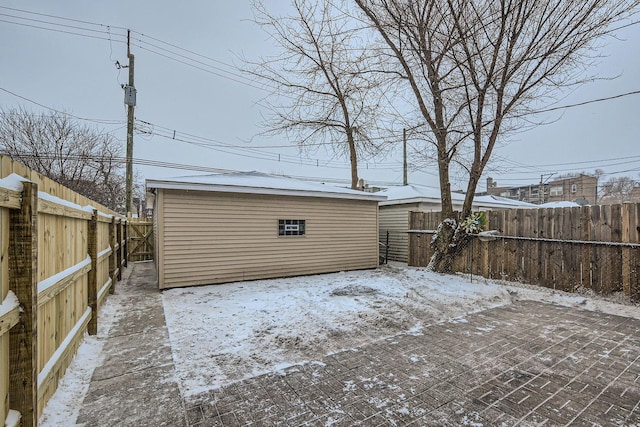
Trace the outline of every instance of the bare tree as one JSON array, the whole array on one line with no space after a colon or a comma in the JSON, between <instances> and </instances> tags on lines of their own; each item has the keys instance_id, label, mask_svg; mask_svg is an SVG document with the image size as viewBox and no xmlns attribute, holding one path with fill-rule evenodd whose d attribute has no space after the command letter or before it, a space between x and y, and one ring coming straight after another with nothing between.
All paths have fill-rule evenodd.
<instances>
[{"instance_id":1,"label":"bare tree","mask_svg":"<svg viewBox=\"0 0 640 427\"><path fill-rule=\"evenodd\" d=\"M351 187L356 189L358 182L358 158L363 155L375 155L382 146L371 137L376 127L376 116L380 103L379 84L376 75L369 73L367 51L352 20L329 1L292 0L292 16L275 16L268 11L261 1L253 1L257 24L262 26L280 49L279 55L254 61L244 59L245 71L274 91L265 101L271 113L263 124L265 135L285 134L297 141L301 149L310 149L327 144L331 145L334 152L349 159L351 167Z\"/></svg>"},{"instance_id":2,"label":"bare tree","mask_svg":"<svg viewBox=\"0 0 640 427\"><path fill-rule=\"evenodd\" d=\"M54 112L49 115L38 115L21 108L0 109L0 153L9 157L87 197L115 210L122 207L124 199L124 176L120 145L111 134L78 123L65 114Z\"/></svg>"},{"instance_id":3,"label":"bare tree","mask_svg":"<svg viewBox=\"0 0 640 427\"><path fill-rule=\"evenodd\" d=\"M473 0L422 1L402 0L354 0L363 13L363 19L375 27L379 35L384 53L394 58L392 66L407 86L415 107L423 118L429 130L439 169L443 222L434 241L435 252L429 266L438 271L446 271L451 268L452 260L468 239L457 220L452 206L450 176L454 164L462 166L467 178L465 201L460 214L463 219L470 216L476 187L498 141L504 133L521 125L519 121L559 89L586 81L585 71L595 58L598 39L610 33L613 24L633 14L639 2L635 0L506 0L493 1Z\"/></svg>"},{"instance_id":4,"label":"bare tree","mask_svg":"<svg viewBox=\"0 0 640 427\"><path fill-rule=\"evenodd\" d=\"M600 185L599 196L600 202L605 204L614 203L621 203L631 201L634 188L638 186L638 182L630 177L624 176L622 177L612 177Z\"/></svg>"}]
</instances>

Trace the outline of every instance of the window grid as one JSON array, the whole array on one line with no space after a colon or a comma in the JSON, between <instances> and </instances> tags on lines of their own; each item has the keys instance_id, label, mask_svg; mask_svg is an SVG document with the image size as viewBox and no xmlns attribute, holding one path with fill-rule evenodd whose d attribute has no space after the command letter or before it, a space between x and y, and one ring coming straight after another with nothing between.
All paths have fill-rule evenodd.
<instances>
[{"instance_id":1,"label":"window grid","mask_svg":"<svg viewBox=\"0 0 640 427\"><path fill-rule=\"evenodd\" d=\"M306 232L306 220L296 219L278 219L278 236L304 236Z\"/></svg>"}]
</instances>

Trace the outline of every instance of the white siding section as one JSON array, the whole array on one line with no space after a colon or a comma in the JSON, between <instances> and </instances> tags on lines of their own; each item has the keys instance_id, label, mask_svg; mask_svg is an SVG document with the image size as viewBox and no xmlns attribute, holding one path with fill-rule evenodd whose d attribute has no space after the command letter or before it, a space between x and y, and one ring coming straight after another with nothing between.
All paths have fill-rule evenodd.
<instances>
[{"instance_id":1,"label":"white siding section","mask_svg":"<svg viewBox=\"0 0 640 427\"><path fill-rule=\"evenodd\" d=\"M159 223L159 259L163 261L159 271L159 287L165 288L322 273L357 269L374 268L378 265L377 223L377 201L368 201L307 197L280 196L158 189ZM278 219L302 219L306 221L306 236L278 237Z\"/></svg>"}]
</instances>

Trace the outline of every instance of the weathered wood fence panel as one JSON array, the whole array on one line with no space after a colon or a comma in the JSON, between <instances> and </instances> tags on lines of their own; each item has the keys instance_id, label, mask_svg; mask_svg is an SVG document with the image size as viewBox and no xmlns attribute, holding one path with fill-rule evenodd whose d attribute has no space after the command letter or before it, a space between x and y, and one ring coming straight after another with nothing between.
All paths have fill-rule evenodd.
<instances>
[{"instance_id":1,"label":"weathered wood fence panel","mask_svg":"<svg viewBox=\"0 0 640 427\"><path fill-rule=\"evenodd\" d=\"M154 222L141 220L130 220L128 229L130 233L129 239L130 243L128 258L131 262L140 261L152 260L154 252L153 223Z\"/></svg>"},{"instance_id":2,"label":"weathered wood fence panel","mask_svg":"<svg viewBox=\"0 0 640 427\"><path fill-rule=\"evenodd\" d=\"M96 333L98 309L108 292L113 290L122 265L126 264L126 252L122 250L123 243L116 244L112 236L126 236L126 219L59 184L30 170L22 165L0 155L0 425L4 425L10 410L20 411L22 426L34 426L47 401L55 391L59 380L70 363L86 331ZM32 225L26 220L28 211L34 219Z\"/></svg>"},{"instance_id":3,"label":"weathered wood fence panel","mask_svg":"<svg viewBox=\"0 0 640 427\"><path fill-rule=\"evenodd\" d=\"M550 209L527 209L487 211L488 229L500 231L501 237L489 242L482 242L476 239L460 253L454 262L454 271L471 273L491 278L524 282L567 291L574 291L580 287L587 288L599 293L622 291L634 301L640 301L640 246L640 204L623 204L619 205L593 206ZM436 230L440 222L440 212L411 212L409 219L409 266L426 266L433 252L430 245L433 234L427 230Z\"/></svg>"}]
</instances>

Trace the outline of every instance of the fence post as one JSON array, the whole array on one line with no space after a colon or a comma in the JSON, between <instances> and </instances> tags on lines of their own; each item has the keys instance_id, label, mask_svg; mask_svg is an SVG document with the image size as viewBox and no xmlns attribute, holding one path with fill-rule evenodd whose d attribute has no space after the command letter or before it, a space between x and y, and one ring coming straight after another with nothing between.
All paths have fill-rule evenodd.
<instances>
[{"instance_id":1,"label":"fence post","mask_svg":"<svg viewBox=\"0 0 640 427\"><path fill-rule=\"evenodd\" d=\"M116 226L117 228L115 216L112 216L111 222L109 226L109 243L112 249L111 254L109 257L109 275L111 279L111 285L109 289L109 294L114 294L115 290L116 283L117 277L116 271L117 265L117 259L119 252L119 248L120 247L116 248Z\"/></svg>"},{"instance_id":2,"label":"fence post","mask_svg":"<svg viewBox=\"0 0 640 427\"><path fill-rule=\"evenodd\" d=\"M129 225L129 221L125 221L124 227L123 229L124 237L123 235L124 245L124 267L128 267L128 263L129 253L128 249L129 233L128 229Z\"/></svg>"},{"instance_id":3,"label":"fence post","mask_svg":"<svg viewBox=\"0 0 640 427\"><path fill-rule=\"evenodd\" d=\"M9 287L16 295L20 303L21 312L19 322L10 330L9 359L10 357L9 406L22 414L21 426L37 426L37 420L37 318L37 263L38 243L37 220L37 184L23 181L22 204L21 209L11 209L10 214L9 239Z\"/></svg>"},{"instance_id":4,"label":"fence post","mask_svg":"<svg viewBox=\"0 0 640 427\"><path fill-rule=\"evenodd\" d=\"M92 217L88 224L88 254L91 259L91 269L88 273L88 292L87 290L88 306L91 308L92 312L91 318L88 325L88 333L91 335L97 335L98 313L97 295L98 291L97 274L97 220L98 212L94 208Z\"/></svg>"},{"instance_id":5,"label":"fence post","mask_svg":"<svg viewBox=\"0 0 640 427\"><path fill-rule=\"evenodd\" d=\"M117 267L118 269L117 280L122 280L122 271L123 265L122 261L124 249L122 242L123 231L124 223L122 219L118 219L117 234L118 249L117 254Z\"/></svg>"},{"instance_id":6,"label":"fence post","mask_svg":"<svg viewBox=\"0 0 640 427\"><path fill-rule=\"evenodd\" d=\"M385 264L388 264L389 246L389 230L387 230L386 233L385 252Z\"/></svg>"}]
</instances>

